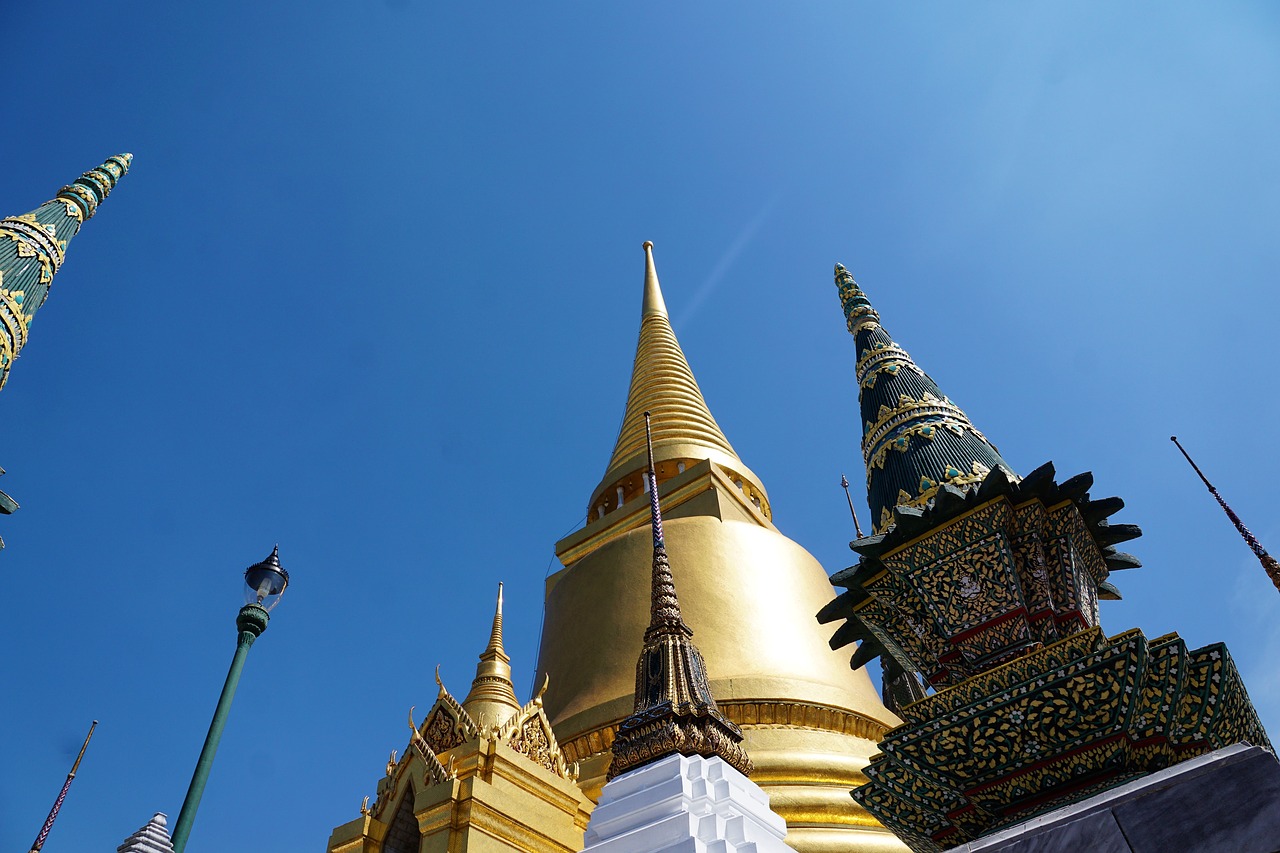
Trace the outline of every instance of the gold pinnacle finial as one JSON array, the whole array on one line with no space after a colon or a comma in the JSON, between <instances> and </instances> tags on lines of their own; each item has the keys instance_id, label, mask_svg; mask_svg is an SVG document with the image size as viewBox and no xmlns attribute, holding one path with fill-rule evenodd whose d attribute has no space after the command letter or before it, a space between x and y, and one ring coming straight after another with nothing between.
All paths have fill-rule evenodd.
<instances>
[{"instance_id":1,"label":"gold pinnacle finial","mask_svg":"<svg viewBox=\"0 0 1280 853\"><path fill-rule=\"evenodd\" d=\"M498 588L498 595L489 644L486 649L486 653L495 652L506 655L503 646L502 619L503 597L503 585L500 581Z\"/></svg>"},{"instance_id":2,"label":"gold pinnacle finial","mask_svg":"<svg viewBox=\"0 0 1280 853\"><path fill-rule=\"evenodd\" d=\"M646 264L642 310L642 317L652 314L657 314L667 318L668 315L656 272L653 256L653 242L645 241L642 245L646 258Z\"/></svg>"},{"instance_id":3,"label":"gold pinnacle finial","mask_svg":"<svg viewBox=\"0 0 1280 853\"><path fill-rule=\"evenodd\" d=\"M463 703L463 707L471 717L482 729L501 726L519 711L520 705L516 698L511 677L510 658L505 652L502 641L502 584L499 584L498 598L489 643L481 654L471 689Z\"/></svg>"}]
</instances>

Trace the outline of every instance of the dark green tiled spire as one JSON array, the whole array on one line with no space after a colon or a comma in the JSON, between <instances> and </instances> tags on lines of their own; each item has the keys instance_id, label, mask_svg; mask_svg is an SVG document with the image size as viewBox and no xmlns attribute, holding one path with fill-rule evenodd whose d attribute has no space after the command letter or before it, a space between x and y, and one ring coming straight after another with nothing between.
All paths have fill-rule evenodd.
<instances>
[{"instance_id":1,"label":"dark green tiled spire","mask_svg":"<svg viewBox=\"0 0 1280 853\"><path fill-rule=\"evenodd\" d=\"M892 521L892 509L899 505L922 507L932 499L942 484L962 486L978 482L995 467L1001 467L1015 480L1016 476L993 445L974 427L963 411L948 400L936 385L880 325L880 318L860 286L841 264L835 265L835 279L850 333L855 337L857 357L856 368L862 425L862 450L867 469L868 502L876 532L882 532Z\"/></svg>"},{"instance_id":2,"label":"dark green tiled spire","mask_svg":"<svg viewBox=\"0 0 1280 853\"><path fill-rule=\"evenodd\" d=\"M85 221L93 216L100 204L130 167L132 154L121 154L109 158L100 166L87 172L59 191L55 198L27 214L0 219L0 389L5 383L14 360L26 342L29 326L36 312L46 300L54 278L64 259L67 245Z\"/></svg>"}]
</instances>

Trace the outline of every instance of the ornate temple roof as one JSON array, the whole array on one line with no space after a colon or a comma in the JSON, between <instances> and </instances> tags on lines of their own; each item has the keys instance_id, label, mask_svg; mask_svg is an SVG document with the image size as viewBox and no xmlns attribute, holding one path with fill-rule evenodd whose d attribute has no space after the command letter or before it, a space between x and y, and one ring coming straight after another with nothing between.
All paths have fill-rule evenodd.
<instances>
[{"instance_id":1,"label":"ornate temple roof","mask_svg":"<svg viewBox=\"0 0 1280 853\"><path fill-rule=\"evenodd\" d=\"M429 849L482 849L490 851L579 850L591 803L577 785L578 764L566 761L541 702L547 683L523 706L516 701L502 639L502 585L489 639L467 698L461 704L445 687L436 668L437 697L420 726L414 722L412 707L408 713L410 740L402 754L391 752L372 807L365 796L358 818L334 828L327 847L329 853L357 853L370 850L401 853Z\"/></svg>"},{"instance_id":2,"label":"ornate temple roof","mask_svg":"<svg viewBox=\"0 0 1280 853\"><path fill-rule=\"evenodd\" d=\"M747 477L763 496L763 486L741 461L711 413L672 328L654 264L652 242L644 241L645 267L641 324L628 396L616 444L605 473L589 501L589 518L596 518L602 502L607 512L617 507L616 490L622 487L625 501L637 494L645 467L645 411L654 414L654 450L661 480L671 475L663 470L663 462L692 462L709 458Z\"/></svg>"},{"instance_id":3,"label":"ornate temple roof","mask_svg":"<svg viewBox=\"0 0 1280 853\"><path fill-rule=\"evenodd\" d=\"M622 722L613 745L613 760L608 773L609 779L673 754L718 756L745 775L751 773L751 762L741 747L742 731L721 714L712 695L705 663L692 640L693 633L683 620L666 549L656 480L649 412L644 412L653 544L650 619L637 665L634 712Z\"/></svg>"},{"instance_id":4,"label":"ornate temple roof","mask_svg":"<svg viewBox=\"0 0 1280 853\"><path fill-rule=\"evenodd\" d=\"M880 317L859 285L842 264L835 265L835 279L850 333L855 337L857 357L856 366L862 425L862 451L867 470L868 501L875 530L881 533L892 521L893 508L900 505L919 507L926 505L944 484L965 486L982 481L993 468L1000 467L1016 480L1015 473L986 438L880 325Z\"/></svg>"},{"instance_id":5,"label":"ornate temple roof","mask_svg":"<svg viewBox=\"0 0 1280 853\"><path fill-rule=\"evenodd\" d=\"M0 388L6 383L13 361L27 341L28 330L35 313L45 303L55 275L62 265L68 243L85 221L93 216L100 204L130 167L132 154L121 154L109 158L100 166L85 173L71 184L62 188L54 198L29 213L0 219Z\"/></svg>"}]
</instances>

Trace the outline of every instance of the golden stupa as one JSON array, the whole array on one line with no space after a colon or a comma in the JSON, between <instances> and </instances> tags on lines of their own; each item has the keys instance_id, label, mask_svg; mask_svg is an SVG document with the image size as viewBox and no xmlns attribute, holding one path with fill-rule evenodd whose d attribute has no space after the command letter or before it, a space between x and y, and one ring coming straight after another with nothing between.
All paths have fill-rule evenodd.
<instances>
[{"instance_id":1,"label":"golden stupa","mask_svg":"<svg viewBox=\"0 0 1280 853\"><path fill-rule=\"evenodd\" d=\"M900 850L907 849L851 799L849 791L867 781L861 772L885 732L899 722L882 703L865 671L850 672L847 653L833 652L814 615L834 597L826 572L813 556L775 529L764 483L740 460L709 410L673 332L656 275L651 243L646 242L642 317L633 373L621 429L605 474L590 498L587 525L555 545L563 568L548 579L537 679L551 677L543 702L567 761L580 763L579 784L593 800L599 796L611 758L610 746L619 723L632 711L636 662L649 614L651 542L645 480L645 411L652 412L654 453L668 549L681 568L678 582L683 613L712 674L711 688L723 714L744 730L744 745L756 768L751 777L769 794L772 808L788 822L787 843L803 853Z\"/></svg>"}]
</instances>

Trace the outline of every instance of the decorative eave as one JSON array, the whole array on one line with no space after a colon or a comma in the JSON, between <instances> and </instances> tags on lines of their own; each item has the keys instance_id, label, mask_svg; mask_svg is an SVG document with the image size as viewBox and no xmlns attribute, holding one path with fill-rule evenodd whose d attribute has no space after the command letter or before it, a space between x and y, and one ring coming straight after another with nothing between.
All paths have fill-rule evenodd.
<instances>
[{"instance_id":1,"label":"decorative eave","mask_svg":"<svg viewBox=\"0 0 1280 853\"><path fill-rule=\"evenodd\" d=\"M944 487L939 490L935 500L923 507L894 507L892 525L884 532L850 542L850 548L864 557L878 557L909 544L937 527L998 496L1007 496L1016 506L1035 498L1049 507L1066 501L1075 503L1090 526L1100 549L1107 553L1112 570L1135 568L1142 564L1130 555L1121 555L1111 546L1141 536L1141 529L1136 524L1112 525L1106 520L1124 507L1123 499L1116 497L1092 499L1089 493L1095 480L1092 472L1084 472L1058 483L1053 462L1046 462L1023 478L1014 479L1001 469L992 470L979 481L961 488ZM849 569L833 574L833 580L847 576Z\"/></svg>"},{"instance_id":2,"label":"decorative eave","mask_svg":"<svg viewBox=\"0 0 1280 853\"><path fill-rule=\"evenodd\" d=\"M980 655L994 663L1096 623L1087 600L1077 602L1075 596L1094 588L1099 599L1118 599L1121 595L1108 578L1110 572L1140 566L1137 558L1117 550L1114 545L1142 534L1135 524L1109 524L1108 517L1123 507L1121 498L1090 499L1091 474L1085 473L1057 484L1051 462L1019 481L1012 481L998 468L979 483L963 489L946 485L926 508L897 507L888 531L849 543L863 557L858 564L832 575L832 584L846 589L816 615L821 623L846 620L829 641L833 650L861 641L850 663L855 669L878 657L892 678L905 672L920 672L939 687L980 670L984 664L969 659L974 641L937 622L937 605L925 601L939 593L921 582L914 552L931 553L933 547L952 549L926 559L945 559L951 583L963 583L973 570L963 557L946 557L948 553L962 554L964 543L992 542L1000 551L994 556L1018 576L1016 583L1002 568L989 578L979 579L966 610L995 619L1030 620L1025 637L1004 627L1005 637ZM950 532L959 523L995 513L1008 520L996 523L999 533ZM1064 563L1057 542L1065 536L1076 556ZM975 615L964 631L976 630L984 622ZM1058 581L1050 563L1071 576Z\"/></svg>"}]
</instances>

